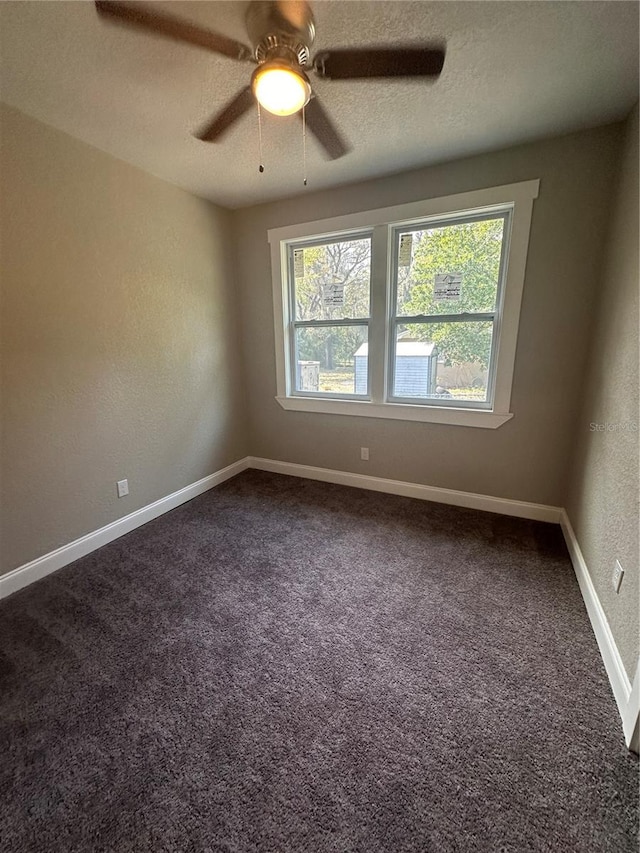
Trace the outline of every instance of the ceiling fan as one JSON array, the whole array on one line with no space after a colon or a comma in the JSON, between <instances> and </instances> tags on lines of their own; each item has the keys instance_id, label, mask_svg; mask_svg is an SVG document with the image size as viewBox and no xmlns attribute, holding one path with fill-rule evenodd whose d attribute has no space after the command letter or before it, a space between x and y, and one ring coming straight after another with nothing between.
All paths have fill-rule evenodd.
<instances>
[{"instance_id":1,"label":"ceiling fan","mask_svg":"<svg viewBox=\"0 0 640 853\"><path fill-rule=\"evenodd\" d=\"M252 48L220 33L202 28L147 6L115 0L96 0L95 5L100 16L178 41L188 43L239 61L256 65L249 83L195 135L203 141L216 142L255 102L273 114L281 116L304 112L305 123L332 160L343 156L349 149L313 91L307 73L309 67L320 79L339 80L409 77L437 77L442 71L445 55L443 45L431 45L329 49L320 52L311 61L310 50L315 38L315 21L309 4L303 0L253 0L248 5L245 18L247 32Z\"/></svg>"}]
</instances>

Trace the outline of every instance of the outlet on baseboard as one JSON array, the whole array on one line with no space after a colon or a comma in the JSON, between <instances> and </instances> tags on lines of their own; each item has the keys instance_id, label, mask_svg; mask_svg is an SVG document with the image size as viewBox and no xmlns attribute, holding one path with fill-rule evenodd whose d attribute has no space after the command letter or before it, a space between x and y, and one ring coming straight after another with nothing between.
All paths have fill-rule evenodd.
<instances>
[{"instance_id":1,"label":"outlet on baseboard","mask_svg":"<svg viewBox=\"0 0 640 853\"><path fill-rule=\"evenodd\" d=\"M364 461L368 461L369 459L369 448L367 447L362 447L360 448L360 452L361 460Z\"/></svg>"},{"instance_id":2,"label":"outlet on baseboard","mask_svg":"<svg viewBox=\"0 0 640 853\"><path fill-rule=\"evenodd\" d=\"M621 565L618 559L616 559L613 572L612 581L615 592L619 593L620 588L623 578L624 574L624 570Z\"/></svg>"},{"instance_id":3,"label":"outlet on baseboard","mask_svg":"<svg viewBox=\"0 0 640 853\"><path fill-rule=\"evenodd\" d=\"M117 482L117 492L119 499L129 494L128 479L124 479Z\"/></svg>"}]
</instances>

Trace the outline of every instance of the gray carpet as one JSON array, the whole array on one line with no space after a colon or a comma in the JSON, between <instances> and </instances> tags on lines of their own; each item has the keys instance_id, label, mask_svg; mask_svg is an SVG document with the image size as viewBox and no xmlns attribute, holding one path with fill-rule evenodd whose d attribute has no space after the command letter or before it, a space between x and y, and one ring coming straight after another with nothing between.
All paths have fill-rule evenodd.
<instances>
[{"instance_id":1,"label":"gray carpet","mask_svg":"<svg viewBox=\"0 0 640 853\"><path fill-rule=\"evenodd\" d=\"M23 851L139 851L375 853L474 851L620 852L637 850L638 762L625 748L615 705L558 527L253 471L246 473L13 596L0 605L0 847L4 853Z\"/></svg>"}]
</instances>

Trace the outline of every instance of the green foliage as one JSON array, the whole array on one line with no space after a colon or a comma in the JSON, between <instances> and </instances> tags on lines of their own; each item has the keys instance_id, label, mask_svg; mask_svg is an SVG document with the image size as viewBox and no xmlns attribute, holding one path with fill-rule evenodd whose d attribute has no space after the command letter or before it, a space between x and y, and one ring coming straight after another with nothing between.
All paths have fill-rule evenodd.
<instances>
[{"instance_id":1,"label":"green foliage","mask_svg":"<svg viewBox=\"0 0 640 853\"><path fill-rule=\"evenodd\" d=\"M407 316L489 312L494 310L501 254L503 219L451 225L414 233L413 261L410 267L400 269L398 280L398 314ZM487 368L491 349L492 322L450 322L438 324L407 324L405 328L410 336L419 340L433 341L448 365L475 362ZM434 300L435 273L458 273L462 275L462 287L460 300Z\"/></svg>"},{"instance_id":2,"label":"green foliage","mask_svg":"<svg viewBox=\"0 0 640 853\"><path fill-rule=\"evenodd\" d=\"M410 266L398 270L398 315L413 316L494 311L502 245L503 219L495 219L470 223L454 224L413 233L413 258ZM304 248L304 275L295 279L295 314L297 320L328 320L368 318L370 311L370 280L371 248L370 239L357 239ZM493 323L489 322L412 323L401 326L411 338L434 342L447 364L477 363L487 368L490 355ZM339 364L350 364L363 339L363 327L316 327L298 330L297 340L299 360L319 361L323 368L332 370ZM458 273L462 275L461 299L452 301L434 299L435 273ZM326 285L344 285L344 300L342 305L327 304L324 289Z\"/></svg>"}]
</instances>

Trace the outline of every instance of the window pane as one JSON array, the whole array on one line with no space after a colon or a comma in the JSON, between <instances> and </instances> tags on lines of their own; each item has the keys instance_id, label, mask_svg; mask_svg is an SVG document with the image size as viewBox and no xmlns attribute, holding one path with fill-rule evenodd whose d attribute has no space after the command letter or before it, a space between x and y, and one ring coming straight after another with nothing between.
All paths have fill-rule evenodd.
<instances>
[{"instance_id":1,"label":"window pane","mask_svg":"<svg viewBox=\"0 0 640 853\"><path fill-rule=\"evenodd\" d=\"M370 313L370 291L371 239L363 238L306 247L290 246L291 266L294 278L295 320L319 320L368 318Z\"/></svg>"},{"instance_id":2,"label":"window pane","mask_svg":"<svg viewBox=\"0 0 640 853\"><path fill-rule=\"evenodd\" d=\"M398 233L397 302L397 315L419 315L490 312L495 310L501 258L504 218L495 218L481 221L454 224Z\"/></svg>"},{"instance_id":3,"label":"window pane","mask_svg":"<svg viewBox=\"0 0 640 853\"><path fill-rule=\"evenodd\" d=\"M412 324L398 327L394 369L394 397L427 399L431 402L439 401L453 404L457 401L487 402L487 387L493 328L492 321L478 322L433 323Z\"/></svg>"},{"instance_id":4,"label":"window pane","mask_svg":"<svg viewBox=\"0 0 640 853\"><path fill-rule=\"evenodd\" d=\"M296 357L295 390L339 394L368 394L367 350L368 330L367 326L334 326L330 327L296 328Z\"/></svg>"}]
</instances>

